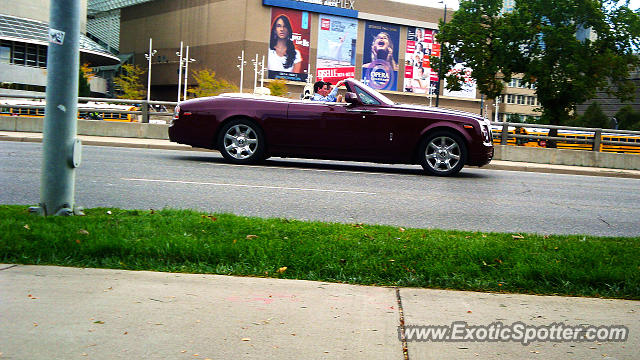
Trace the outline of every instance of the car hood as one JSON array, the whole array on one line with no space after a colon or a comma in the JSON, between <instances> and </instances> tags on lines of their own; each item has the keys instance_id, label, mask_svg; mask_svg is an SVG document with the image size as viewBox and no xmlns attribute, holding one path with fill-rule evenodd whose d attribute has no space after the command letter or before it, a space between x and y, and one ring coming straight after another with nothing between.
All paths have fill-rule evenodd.
<instances>
[{"instance_id":1,"label":"car hood","mask_svg":"<svg viewBox=\"0 0 640 360\"><path fill-rule=\"evenodd\" d=\"M460 117L471 118L480 121L485 121L485 119L479 115L468 112L450 109L433 107L423 105L407 104L396 104L395 108L411 110L418 110L427 112L432 113L441 114Z\"/></svg>"}]
</instances>

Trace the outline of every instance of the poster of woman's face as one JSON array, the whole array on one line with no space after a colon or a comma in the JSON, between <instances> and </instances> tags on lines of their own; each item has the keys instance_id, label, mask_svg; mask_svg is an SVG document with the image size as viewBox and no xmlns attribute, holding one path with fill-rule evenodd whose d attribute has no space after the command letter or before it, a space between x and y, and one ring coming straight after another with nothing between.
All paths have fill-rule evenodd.
<instances>
[{"instance_id":1,"label":"poster of woman's face","mask_svg":"<svg viewBox=\"0 0 640 360\"><path fill-rule=\"evenodd\" d=\"M280 78L295 81L306 81L309 61L310 30L309 23L309 13L296 10L287 9L272 7L272 16L267 64L268 72L268 77L273 79Z\"/></svg>"},{"instance_id":2,"label":"poster of woman's face","mask_svg":"<svg viewBox=\"0 0 640 360\"><path fill-rule=\"evenodd\" d=\"M367 21L365 25L365 37L363 53L363 67L362 80L372 88L384 90L396 90L397 86L397 82L399 38L400 27L383 23Z\"/></svg>"}]
</instances>

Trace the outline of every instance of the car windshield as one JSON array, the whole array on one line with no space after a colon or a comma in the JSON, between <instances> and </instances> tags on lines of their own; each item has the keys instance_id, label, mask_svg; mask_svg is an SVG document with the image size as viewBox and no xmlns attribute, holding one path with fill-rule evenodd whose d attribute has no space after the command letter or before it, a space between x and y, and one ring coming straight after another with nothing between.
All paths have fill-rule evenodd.
<instances>
[{"instance_id":1,"label":"car windshield","mask_svg":"<svg viewBox=\"0 0 640 360\"><path fill-rule=\"evenodd\" d=\"M354 79L352 79L353 83L357 86L363 89L367 92L373 95L378 99L387 105L394 105L394 102L387 98L387 97L368 86L361 82Z\"/></svg>"}]
</instances>

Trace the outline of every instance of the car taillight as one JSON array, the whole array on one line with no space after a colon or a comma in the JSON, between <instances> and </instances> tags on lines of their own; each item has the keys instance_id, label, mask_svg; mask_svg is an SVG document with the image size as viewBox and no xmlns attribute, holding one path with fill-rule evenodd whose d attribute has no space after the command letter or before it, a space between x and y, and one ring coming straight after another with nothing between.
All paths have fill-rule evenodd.
<instances>
[{"instance_id":1,"label":"car taillight","mask_svg":"<svg viewBox=\"0 0 640 360\"><path fill-rule=\"evenodd\" d=\"M178 120L179 119L180 107L179 105L175 107L174 112L171 123L172 123Z\"/></svg>"}]
</instances>

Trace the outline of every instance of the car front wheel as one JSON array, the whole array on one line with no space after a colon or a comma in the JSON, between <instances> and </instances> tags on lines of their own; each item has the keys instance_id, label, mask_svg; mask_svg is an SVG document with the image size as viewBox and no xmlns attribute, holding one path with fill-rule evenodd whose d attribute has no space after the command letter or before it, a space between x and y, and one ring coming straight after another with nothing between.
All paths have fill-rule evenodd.
<instances>
[{"instance_id":1,"label":"car front wheel","mask_svg":"<svg viewBox=\"0 0 640 360\"><path fill-rule=\"evenodd\" d=\"M261 129L252 121L244 119L239 119L228 122L222 129L218 141L218 148L224 158L233 163L238 164L250 164L258 162L264 159L264 136Z\"/></svg>"},{"instance_id":2,"label":"car front wheel","mask_svg":"<svg viewBox=\"0 0 640 360\"><path fill-rule=\"evenodd\" d=\"M467 150L466 145L460 136L448 131L438 131L426 137L422 142L419 149L419 161L425 171L429 174L439 176L449 176L457 174L463 167L466 162L467 156Z\"/></svg>"}]
</instances>

